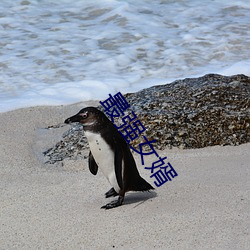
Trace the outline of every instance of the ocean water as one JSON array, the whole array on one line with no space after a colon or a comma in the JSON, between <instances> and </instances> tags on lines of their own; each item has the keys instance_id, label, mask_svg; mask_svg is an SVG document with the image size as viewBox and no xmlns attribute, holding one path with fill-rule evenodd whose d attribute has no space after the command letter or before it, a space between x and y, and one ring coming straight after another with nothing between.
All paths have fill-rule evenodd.
<instances>
[{"instance_id":1,"label":"ocean water","mask_svg":"<svg viewBox=\"0 0 250 250\"><path fill-rule=\"evenodd\" d=\"M0 113L19 108L40 105L57 105L73 103L86 100L106 99L109 93L114 94L119 91L123 93L136 91L154 85L163 84L178 79L203 75L209 73L218 73L226 75L230 75L242 73L250 76L250 0L234 0L137 0L94 0L62 0L58 1L46 0L1 0L0 7Z\"/></svg>"}]
</instances>

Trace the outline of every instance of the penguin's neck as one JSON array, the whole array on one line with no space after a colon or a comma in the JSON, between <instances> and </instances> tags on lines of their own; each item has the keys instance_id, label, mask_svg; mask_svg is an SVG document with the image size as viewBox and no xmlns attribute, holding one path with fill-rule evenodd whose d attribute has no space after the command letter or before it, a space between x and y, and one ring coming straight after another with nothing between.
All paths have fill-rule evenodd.
<instances>
[{"instance_id":1,"label":"penguin's neck","mask_svg":"<svg viewBox=\"0 0 250 250\"><path fill-rule=\"evenodd\" d=\"M83 125L83 129L85 133L89 132L97 134L101 132L104 128L105 130L105 126L102 126L104 125L97 122L92 122L94 123L85 124Z\"/></svg>"}]
</instances>

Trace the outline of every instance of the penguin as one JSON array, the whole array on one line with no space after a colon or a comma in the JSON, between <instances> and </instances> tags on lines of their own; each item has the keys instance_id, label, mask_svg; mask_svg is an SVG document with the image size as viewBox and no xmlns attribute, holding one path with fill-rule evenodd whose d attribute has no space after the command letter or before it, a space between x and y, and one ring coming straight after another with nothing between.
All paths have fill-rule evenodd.
<instances>
[{"instance_id":1,"label":"penguin","mask_svg":"<svg viewBox=\"0 0 250 250\"><path fill-rule=\"evenodd\" d=\"M94 107L86 107L81 110L75 115L66 119L64 123L68 124L76 122L80 123L83 127L84 132L89 144L90 149L88 162L90 171L93 175L97 174L99 167L112 187L109 191L105 193L105 198L118 196L118 199L111 202L101 207L101 208L108 209L114 208L122 205L125 197L125 193L129 191L148 191L154 188L140 176L136 164L129 147L126 141L113 124L106 116L103 112Z\"/></svg>"}]
</instances>

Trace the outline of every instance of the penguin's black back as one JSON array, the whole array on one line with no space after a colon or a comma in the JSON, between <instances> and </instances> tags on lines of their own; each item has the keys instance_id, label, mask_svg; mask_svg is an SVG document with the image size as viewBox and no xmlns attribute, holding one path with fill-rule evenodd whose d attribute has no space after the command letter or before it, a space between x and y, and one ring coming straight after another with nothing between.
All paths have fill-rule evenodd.
<instances>
[{"instance_id":1,"label":"penguin's black back","mask_svg":"<svg viewBox=\"0 0 250 250\"><path fill-rule=\"evenodd\" d=\"M121 151L124 162L124 170L123 183L125 191L125 192L130 191L147 191L151 189L154 189L150 184L141 177L139 173L133 156L127 143L123 137L116 128L111 121L107 118L108 126L105 127L101 132L102 136L107 142L111 147L114 152L116 147L118 147Z\"/></svg>"}]
</instances>

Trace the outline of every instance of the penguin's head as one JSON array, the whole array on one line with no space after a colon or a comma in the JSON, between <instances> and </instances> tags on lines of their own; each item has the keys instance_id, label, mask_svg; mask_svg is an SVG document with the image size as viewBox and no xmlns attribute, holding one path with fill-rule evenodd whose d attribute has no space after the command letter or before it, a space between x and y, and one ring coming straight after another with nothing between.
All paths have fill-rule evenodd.
<instances>
[{"instance_id":1,"label":"penguin's head","mask_svg":"<svg viewBox=\"0 0 250 250\"><path fill-rule=\"evenodd\" d=\"M107 119L107 118L101 111L94 107L87 107L81 110L75 115L66 119L65 122L67 124L77 122L81 123L84 127L93 126L97 125L101 123L103 119Z\"/></svg>"}]
</instances>

